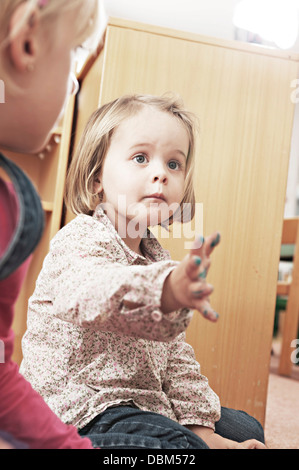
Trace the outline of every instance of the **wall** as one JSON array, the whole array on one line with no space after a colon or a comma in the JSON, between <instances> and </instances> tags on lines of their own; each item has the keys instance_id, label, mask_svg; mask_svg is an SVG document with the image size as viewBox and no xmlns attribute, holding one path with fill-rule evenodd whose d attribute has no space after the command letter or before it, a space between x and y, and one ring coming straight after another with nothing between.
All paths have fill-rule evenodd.
<instances>
[{"instance_id":1,"label":"wall","mask_svg":"<svg viewBox=\"0 0 299 470\"><path fill-rule=\"evenodd\" d=\"M234 28L232 22L233 13L237 0L142 0L103 0L105 10L107 15L124 18L132 20L196 33L226 39L234 39Z\"/></svg>"}]
</instances>

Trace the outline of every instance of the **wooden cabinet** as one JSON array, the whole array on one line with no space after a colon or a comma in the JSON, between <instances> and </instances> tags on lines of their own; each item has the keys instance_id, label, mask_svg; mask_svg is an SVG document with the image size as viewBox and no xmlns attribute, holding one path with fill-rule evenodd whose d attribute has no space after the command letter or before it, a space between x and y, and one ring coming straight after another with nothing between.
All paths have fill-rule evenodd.
<instances>
[{"instance_id":1,"label":"wooden cabinet","mask_svg":"<svg viewBox=\"0 0 299 470\"><path fill-rule=\"evenodd\" d=\"M187 332L187 338L194 348L203 373L208 376L211 386L220 396L222 405L245 410L264 423L276 293L276 286L294 108L291 98L291 81L298 77L298 57L281 52L236 42L230 42L111 18L107 29L104 47L83 70L74 123L75 148L90 114L100 105L126 93L141 93L160 94L171 92L181 95L187 107L197 114L201 126L197 146L195 176L196 200L200 208L201 229L204 236L218 229L222 236L221 243L212 256L213 261L207 280L216 287L211 301L220 318L217 324L211 324L196 313ZM37 184L44 202L47 224L43 241L37 251L18 308L24 311L16 317L16 334L21 336L25 321L25 302L30 292L50 239L58 229L62 208L62 192L69 149L73 105L69 105L62 131L62 140L44 160L33 157L17 159ZM165 237L160 236L162 244L169 249L174 259L181 259L186 253L185 238ZM72 218L72 214L66 213L65 223Z\"/></svg>"},{"instance_id":2,"label":"wooden cabinet","mask_svg":"<svg viewBox=\"0 0 299 470\"><path fill-rule=\"evenodd\" d=\"M44 210L45 220L45 229L41 240L33 255L28 272L15 308L15 316L13 326L15 334L15 342L13 358L19 365L22 359L21 340L26 328L27 309L28 299L34 291L36 279L42 267L43 260L49 250L49 242L61 227L61 223L63 208L63 200L65 181L69 155L74 113L75 98L71 97L68 102L65 111L64 117L59 125L53 132L50 140L46 148L38 155L27 155L14 153L3 150L3 154L12 160L24 170L34 184L40 196Z\"/></svg>"}]
</instances>

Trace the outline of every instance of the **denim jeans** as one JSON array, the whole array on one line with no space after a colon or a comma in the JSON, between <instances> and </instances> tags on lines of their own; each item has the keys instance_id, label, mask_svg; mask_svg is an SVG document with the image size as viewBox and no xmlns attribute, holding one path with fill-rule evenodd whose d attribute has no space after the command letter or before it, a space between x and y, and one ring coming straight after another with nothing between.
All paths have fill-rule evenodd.
<instances>
[{"instance_id":1,"label":"denim jeans","mask_svg":"<svg viewBox=\"0 0 299 470\"><path fill-rule=\"evenodd\" d=\"M80 435L88 437L91 441L94 447L99 447L102 449L209 449L206 443L194 433L178 423L164 416L151 412L144 411L132 406L118 406L109 408L99 415L80 431ZM257 420L244 412L221 407L221 418L216 424L215 432L223 437L240 442L250 439L256 439L264 443L264 435L263 428Z\"/></svg>"}]
</instances>

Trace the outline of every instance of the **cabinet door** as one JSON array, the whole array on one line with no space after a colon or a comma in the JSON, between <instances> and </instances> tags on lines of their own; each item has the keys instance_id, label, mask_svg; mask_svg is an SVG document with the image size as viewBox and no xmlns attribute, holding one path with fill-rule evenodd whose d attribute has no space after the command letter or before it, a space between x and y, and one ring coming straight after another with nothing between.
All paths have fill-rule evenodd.
<instances>
[{"instance_id":1,"label":"cabinet door","mask_svg":"<svg viewBox=\"0 0 299 470\"><path fill-rule=\"evenodd\" d=\"M201 224L194 225L184 237L161 237L161 243L169 249L174 259L180 259L187 253L186 246L196 228L206 235L218 229L222 236L221 244L213 254L208 280L215 288L211 301L220 318L217 324L211 324L196 312L186 336L194 348L203 373L208 376L211 385L220 396L222 405L245 410L263 422L264 418L275 305L277 274L294 107L291 101L291 81L298 76L298 60L278 52L233 42L220 41L112 19L107 31L100 100L101 104L127 93L141 93L160 94L174 92L181 95L188 109L198 114L200 125L196 157L195 180L198 214Z\"/></svg>"}]
</instances>

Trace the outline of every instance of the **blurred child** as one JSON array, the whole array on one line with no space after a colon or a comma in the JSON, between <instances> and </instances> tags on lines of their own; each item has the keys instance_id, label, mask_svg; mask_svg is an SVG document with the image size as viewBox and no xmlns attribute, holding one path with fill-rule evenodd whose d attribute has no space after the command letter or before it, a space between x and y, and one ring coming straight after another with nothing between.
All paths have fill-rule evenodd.
<instances>
[{"instance_id":1,"label":"blurred child","mask_svg":"<svg viewBox=\"0 0 299 470\"><path fill-rule=\"evenodd\" d=\"M42 149L47 142L52 129L58 119L70 88L70 73L73 50L92 34L96 27L98 15L98 0L0 0L0 79L4 86L4 99L0 105L0 147L23 153L35 153ZM27 269L31 254L39 241L43 230L43 213L40 201L32 184L23 172L11 161L0 154L0 336L0 340L4 356L0 362L0 430L3 446L35 448L92 448L90 440L80 438L75 428L62 423L30 385L19 373L17 365L11 360L14 335L11 327L14 313L14 305L18 296Z\"/></svg>"}]
</instances>

